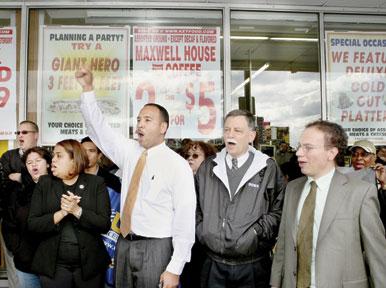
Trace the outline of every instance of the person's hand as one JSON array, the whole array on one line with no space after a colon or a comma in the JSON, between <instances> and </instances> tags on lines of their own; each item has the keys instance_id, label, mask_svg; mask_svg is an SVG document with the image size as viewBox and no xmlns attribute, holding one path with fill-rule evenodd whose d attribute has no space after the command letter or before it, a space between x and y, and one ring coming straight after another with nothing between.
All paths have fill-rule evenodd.
<instances>
[{"instance_id":1,"label":"person's hand","mask_svg":"<svg viewBox=\"0 0 386 288\"><path fill-rule=\"evenodd\" d=\"M74 216L78 215L79 209L81 209L79 205L78 204L80 201L81 197L74 195L73 193L68 191L67 194L69 195L64 194L62 195L61 200L61 209L70 214L73 214Z\"/></svg>"},{"instance_id":2,"label":"person's hand","mask_svg":"<svg viewBox=\"0 0 386 288\"><path fill-rule=\"evenodd\" d=\"M81 66L79 70L75 72L75 77L80 85L82 86L83 92L93 91L93 76L92 72L88 68Z\"/></svg>"},{"instance_id":3,"label":"person's hand","mask_svg":"<svg viewBox=\"0 0 386 288\"><path fill-rule=\"evenodd\" d=\"M167 271L166 271L162 273L160 277L160 287L165 288L174 288L178 287L179 281L179 275L174 274Z\"/></svg>"},{"instance_id":4,"label":"person's hand","mask_svg":"<svg viewBox=\"0 0 386 288\"><path fill-rule=\"evenodd\" d=\"M382 164L378 163L374 166L375 173L376 171L376 177L382 186L382 189L385 190L386 190L386 170L384 166Z\"/></svg>"},{"instance_id":5,"label":"person's hand","mask_svg":"<svg viewBox=\"0 0 386 288\"><path fill-rule=\"evenodd\" d=\"M15 181L21 183L21 173L12 173L8 175L8 176L10 180Z\"/></svg>"}]
</instances>

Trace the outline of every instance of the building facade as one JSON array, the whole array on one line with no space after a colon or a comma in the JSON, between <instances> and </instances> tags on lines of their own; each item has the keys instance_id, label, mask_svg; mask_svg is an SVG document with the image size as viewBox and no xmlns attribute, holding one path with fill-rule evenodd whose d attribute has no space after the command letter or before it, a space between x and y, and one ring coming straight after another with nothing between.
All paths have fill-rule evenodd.
<instances>
[{"instance_id":1,"label":"building facade","mask_svg":"<svg viewBox=\"0 0 386 288\"><path fill-rule=\"evenodd\" d=\"M0 110L0 134L4 149L12 146L17 122L26 119L37 121L42 130L41 144L51 145L65 138L81 138L85 136L85 127L79 112L79 90L74 74L81 64L93 70L95 77L95 88L101 107L113 128L131 137L137 113L145 102L156 102L165 106L171 114L171 128L168 135L172 144L178 146L181 139L186 138L210 140L219 144L224 115L232 109L241 108L250 110L257 116L258 138L255 143L273 154L278 142L284 141L296 147L300 132L307 122L318 119L328 119L342 124L350 136L350 142L364 138L372 140L378 145L386 144L386 78L386 1L261 1L188 1L174 1L119 2L111 1L26 1L0 2Z\"/></svg>"}]
</instances>

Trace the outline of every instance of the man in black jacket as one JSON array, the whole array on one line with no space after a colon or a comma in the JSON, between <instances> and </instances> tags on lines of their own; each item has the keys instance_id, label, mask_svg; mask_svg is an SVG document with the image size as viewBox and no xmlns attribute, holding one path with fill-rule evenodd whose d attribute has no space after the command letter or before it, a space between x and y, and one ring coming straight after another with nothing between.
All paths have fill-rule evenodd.
<instances>
[{"instance_id":1,"label":"man in black jacket","mask_svg":"<svg viewBox=\"0 0 386 288\"><path fill-rule=\"evenodd\" d=\"M285 185L285 181L275 161L249 145L256 137L254 116L250 113L240 110L233 110L225 117L224 132L225 148L215 156L208 158L201 166L196 174L196 189L198 196L196 228L197 237L206 250L208 257L204 263L201 278L202 287L214 288L231 287L269 287L271 263L271 251L276 241L281 216Z\"/></svg>"},{"instance_id":2,"label":"man in black jacket","mask_svg":"<svg viewBox=\"0 0 386 288\"><path fill-rule=\"evenodd\" d=\"M12 254L6 247L7 241L2 240L7 238L7 216L6 212L10 203L9 198L13 193L16 186L14 181L21 182L21 172L25 167L21 159L24 152L30 148L37 146L39 131L38 126L32 121L25 120L25 121L20 122L18 129L16 132L19 148L8 150L2 155L0 161L3 171L3 176L1 179L1 188L0 195L3 213L2 218L3 218L1 243L3 248L7 271L9 287L19 287Z\"/></svg>"},{"instance_id":3,"label":"man in black jacket","mask_svg":"<svg viewBox=\"0 0 386 288\"><path fill-rule=\"evenodd\" d=\"M122 192L121 191L121 183L118 177L102 167L100 167L98 163L104 155L101 151L89 137L84 137L81 141L82 146L85 150L87 154L89 162L89 166L85 169L85 173L96 175L102 177L105 181L106 186L111 188L118 193Z\"/></svg>"}]
</instances>

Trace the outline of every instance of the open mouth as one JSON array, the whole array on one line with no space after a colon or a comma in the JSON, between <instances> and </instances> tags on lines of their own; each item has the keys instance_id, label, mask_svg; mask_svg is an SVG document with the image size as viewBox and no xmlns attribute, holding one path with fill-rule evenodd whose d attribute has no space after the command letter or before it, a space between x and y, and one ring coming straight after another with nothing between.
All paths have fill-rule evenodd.
<instances>
[{"instance_id":1,"label":"open mouth","mask_svg":"<svg viewBox=\"0 0 386 288\"><path fill-rule=\"evenodd\" d=\"M141 131L139 131L137 130L136 132L138 136L138 138L142 138L144 135L145 134Z\"/></svg>"},{"instance_id":2,"label":"open mouth","mask_svg":"<svg viewBox=\"0 0 386 288\"><path fill-rule=\"evenodd\" d=\"M366 166L362 163L357 163L352 166L355 166L357 168L362 168Z\"/></svg>"},{"instance_id":3,"label":"open mouth","mask_svg":"<svg viewBox=\"0 0 386 288\"><path fill-rule=\"evenodd\" d=\"M228 144L227 145L231 146L235 146L237 143L235 140L231 139L229 141L228 139L226 143Z\"/></svg>"}]
</instances>

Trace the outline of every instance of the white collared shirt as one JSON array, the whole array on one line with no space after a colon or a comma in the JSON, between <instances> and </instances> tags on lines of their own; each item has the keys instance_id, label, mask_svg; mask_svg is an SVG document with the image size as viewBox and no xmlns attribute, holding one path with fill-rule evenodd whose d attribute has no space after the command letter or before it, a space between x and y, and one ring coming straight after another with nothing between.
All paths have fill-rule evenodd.
<instances>
[{"instance_id":1,"label":"white collared shirt","mask_svg":"<svg viewBox=\"0 0 386 288\"><path fill-rule=\"evenodd\" d=\"M131 229L134 233L142 236L159 238L172 237L173 245L173 254L166 270L177 275L181 274L185 262L190 260L191 248L195 239L195 220L196 198L193 173L187 161L162 143L148 150L146 162L141 178L139 189L132 214L132 224ZM122 171L121 212L124 205L130 181L137 162L144 149L137 141L125 138L122 134L114 133L105 120L98 106L93 92L82 93L81 100L81 110L87 126L87 131L89 136L108 158L112 160Z\"/></svg>"},{"instance_id":2,"label":"white collared shirt","mask_svg":"<svg viewBox=\"0 0 386 288\"><path fill-rule=\"evenodd\" d=\"M315 262L316 248L318 236L318 233L323 214L324 209L326 202L330 186L335 170L335 168L329 172L325 175L314 181L310 176L304 186L299 202L297 213L296 222L298 227L300 219L301 213L305 200L309 193L310 189L310 182L315 181L317 185L317 189L314 215L313 234L312 258L311 261L311 286L309 287L315 288Z\"/></svg>"},{"instance_id":3,"label":"white collared shirt","mask_svg":"<svg viewBox=\"0 0 386 288\"><path fill-rule=\"evenodd\" d=\"M242 155L238 157L237 158L237 163L239 169L247 160L249 156L249 150L247 150L247 152ZM226 155L226 162L229 168L232 168L232 159L235 157L232 157L228 152Z\"/></svg>"}]
</instances>

